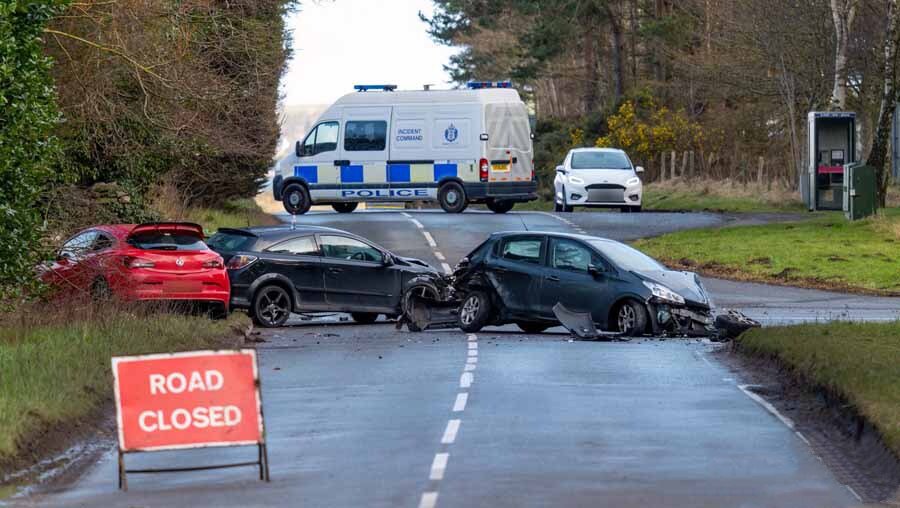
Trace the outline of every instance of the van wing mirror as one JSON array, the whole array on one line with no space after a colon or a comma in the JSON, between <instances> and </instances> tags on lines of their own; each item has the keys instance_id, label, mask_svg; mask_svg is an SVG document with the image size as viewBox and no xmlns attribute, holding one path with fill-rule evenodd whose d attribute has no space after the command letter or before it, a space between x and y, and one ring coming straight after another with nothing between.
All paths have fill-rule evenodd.
<instances>
[{"instance_id":1,"label":"van wing mirror","mask_svg":"<svg viewBox=\"0 0 900 508\"><path fill-rule=\"evenodd\" d=\"M295 145L295 153L297 157L301 157L303 156L302 149L302 145L300 141L298 140Z\"/></svg>"}]
</instances>

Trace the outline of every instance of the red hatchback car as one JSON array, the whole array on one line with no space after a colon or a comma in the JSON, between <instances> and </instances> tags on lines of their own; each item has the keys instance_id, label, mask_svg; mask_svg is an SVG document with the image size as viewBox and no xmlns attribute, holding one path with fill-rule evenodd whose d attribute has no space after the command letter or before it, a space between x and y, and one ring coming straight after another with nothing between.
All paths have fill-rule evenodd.
<instances>
[{"instance_id":1,"label":"red hatchback car","mask_svg":"<svg viewBox=\"0 0 900 508\"><path fill-rule=\"evenodd\" d=\"M165 300L211 304L213 315L227 315L230 297L229 279L221 256L209 249L205 242L202 227L193 223L166 222L137 225L99 225L81 231L66 241L57 253L56 260L44 270L41 280L62 291L86 294L96 299L112 296L127 301Z\"/></svg>"}]
</instances>

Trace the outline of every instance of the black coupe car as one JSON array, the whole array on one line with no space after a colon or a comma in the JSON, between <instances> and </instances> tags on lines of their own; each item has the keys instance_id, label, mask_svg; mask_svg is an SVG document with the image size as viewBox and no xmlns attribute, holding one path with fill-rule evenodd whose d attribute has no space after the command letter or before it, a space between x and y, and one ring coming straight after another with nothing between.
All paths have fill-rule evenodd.
<instances>
[{"instance_id":1,"label":"black coupe car","mask_svg":"<svg viewBox=\"0 0 900 508\"><path fill-rule=\"evenodd\" d=\"M553 308L559 303L571 312L588 313L599 328L630 336L668 331L706 336L712 324L709 299L697 275L690 272L673 271L637 250L616 241L585 235L533 232L510 232L494 234L461 261L454 275L454 286L459 296L458 325L466 332L476 332L484 326L514 323L527 333L538 333L559 323Z\"/></svg>"},{"instance_id":2,"label":"black coupe car","mask_svg":"<svg viewBox=\"0 0 900 508\"><path fill-rule=\"evenodd\" d=\"M221 229L207 240L208 245L224 258L231 284L231 307L247 309L257 324L264 327L279 327L286 322L291 313L348 312L356 322L373 323L380 314L399 317L404 302L412 292L425 296L435 291L432 281L439 277L438 272L424 261L398 256L362 238L342 230L312 226L255 227L240 229Z\"/></svg>"}]
</instances>

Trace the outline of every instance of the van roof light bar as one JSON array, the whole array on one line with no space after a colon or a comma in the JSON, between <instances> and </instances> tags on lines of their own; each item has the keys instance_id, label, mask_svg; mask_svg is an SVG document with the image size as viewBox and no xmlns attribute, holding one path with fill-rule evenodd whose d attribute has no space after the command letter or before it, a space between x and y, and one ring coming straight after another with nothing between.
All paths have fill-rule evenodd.
<instances>
[{"instance_id":1,"label":"van roof light bar","mask_svg":"<svg viewBox=\"0 0 900 508\"><path fill-rule=\"evenodd\" d=\"M354 89L360 92L375 90L388 91L393 91L397 89L397 85L391 84L370 84L366 85L354 85Z\"/></svg>"},{"instance_id":2,"label":"van roof light bar","mask_svg":"<svg viewBox=\"0 0 900 508\"><path fill-rule=\"evenodd\" d=\"M512 81L499 81L495 82L487 81L472 81L467 83L467 88L474 90L478 89L497 88L512 88Z\"/></svg>"}]
</instances>

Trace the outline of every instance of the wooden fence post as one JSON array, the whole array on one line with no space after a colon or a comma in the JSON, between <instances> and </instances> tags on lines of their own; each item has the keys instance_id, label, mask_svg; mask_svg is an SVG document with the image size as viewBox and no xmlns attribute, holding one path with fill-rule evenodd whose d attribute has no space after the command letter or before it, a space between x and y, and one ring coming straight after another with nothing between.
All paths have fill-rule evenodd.
<instances>
[{"instance_id":1,"label":"wooden fence post","mask_svg":"<svg viewBox=\"0 0 900 508\"><path fill-rule=\"evenodd\" d=\"M763 182L763 171L765 163L765 161L764 157L760 156L758 159L757 182L757 184L761 186Z\"/></svg>"},{"instance_id":2,"label":"wooden fence post","mask_svg":"<svg viewBox=\"0 0 900 508\"><path fill-rule=\"evenodd\" d=\"M663 151L663 153L661 153L660 166L659 181L662 182L665 180L665 176L666 167L665 169L666 163L665 165L666 159L666 155Z\"/></svg>"}]
</instances>

